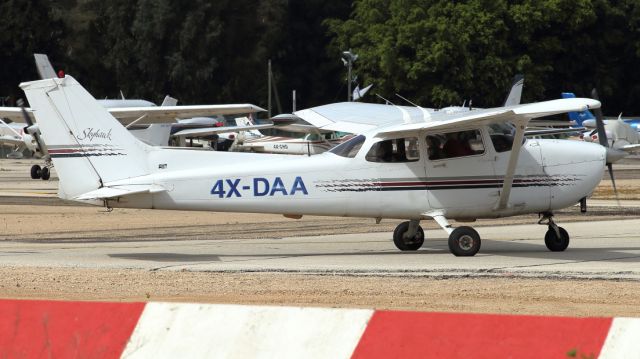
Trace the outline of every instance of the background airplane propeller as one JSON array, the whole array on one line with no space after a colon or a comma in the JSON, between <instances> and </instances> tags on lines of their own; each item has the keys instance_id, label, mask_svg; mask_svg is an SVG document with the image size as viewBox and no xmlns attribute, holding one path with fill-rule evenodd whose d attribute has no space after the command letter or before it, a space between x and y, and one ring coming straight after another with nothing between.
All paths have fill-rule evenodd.
<instances>
[{"instance_id":1,"label":"background airplane propeller","mask_svg":"<svg viewBox=\"0 0 640 359\"><path fill-rule=\"evenodd\" d=\"M627 154L622 151L616 150L610 147L606 133L601 107L593 110L594 114L596 118L596 129L598 136L599 143L606 148L606 163L611 180L614 192L617 200L618 200L618 195L613 169L613 163L619 160ZM596 100L600 100L596 89L594 88L591 93L591 97Z\"/></svg>"}]
</instances>

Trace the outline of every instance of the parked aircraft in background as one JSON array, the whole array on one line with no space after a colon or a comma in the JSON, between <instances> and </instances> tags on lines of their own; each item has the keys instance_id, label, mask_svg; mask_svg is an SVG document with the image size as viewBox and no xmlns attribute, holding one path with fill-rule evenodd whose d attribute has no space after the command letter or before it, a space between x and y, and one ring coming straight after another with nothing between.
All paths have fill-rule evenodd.
<instances>
[{"instance_id":1,"label":"parked aircraft in background","mask_svg":"<svg viewBox=\"0 0 640 359\"><path fill-rule=\"evenodd\" d=\"M291 218L316 215L406 219L394 230L393 241L400 250L418 250L425 240L419 221L432 218L449 234L448 245L454 256L473 256L480 250L480 236L473 228L466 226L452 228L449 219L468 221L538 212L542 218L539 223L548 226L544 242L550 251L564 251L569 244L569 234L553 221L553 211L573 205L587 197L600 182L603 168L618 151L595 144L578 141L524 139L525 126L533 118L600 107L600 102L590 99L563 99L454 114L425 112L420 109L408 110L390 106L349 102L322 106L295 112L298 116L320 129L334 131L346 130L359 135L323 154L311 157L182 150L152 147L140 143L72 77L50 79L20 84L32 106L60 178L59 197L115 207L242 212L279 213ZM87 128L108 135L86 136ZM493 127L511 127L511 136ZM432 139L445 140L441 148Z\"/></svg>"},{"instance_id":2,"label":"parked aircraft in background","mask_svg":"<svg viewBox=\"0 0 640 359\"><path fill-rule=\"evenodd\" d=\"M172 129L172 125L166 123L175 123L185 118L191 119L200 116L234 115L239 114L253 113L266 110L250 104L176 106L178 100L167 95L159 108L151 101L132 99L116 99L96 100L99 104L106 108L141 141L154 146L167 146ZM12 122L10 126L4 120L0 125L4 132L0 132L0 145L11 146L15 149L10 155L16 156L26 150L46 160L44 166L33 165L31 169L31 178L36 179L40 178L46 180L50 178L49 169L51 165L44 142L40 139L38 126L33 124L34 119L29 108L24 111L20 107L0 107L0 117ZM65 76L61 70L57 75L46 54L34 54L37 69L42 79L49 79ZM28 128L32 132L22 131L17 131L16 128Z\"/></svg>"},{"instance_id":3,"label":"parked aircraft in background","mask_svg":"<svg viewBox=\"0 0 640 359\"><path fill-rule=\"evenodd\" d=\"M608 146L615 149L628 152L634 152L640 150L640 134L632 127L630 123L620 117L617 119L602 119L603 127L606 135ZM581 137L584 141L600 143L600 140L596 116L589 110L578 112L570 112L569 115L570 120L578 125L590 129L581 133ZM568 92L562 93L562 98L575 98L575 94ZM595 92L591 97L598 97Z\"/></svg>"}]
</instances>

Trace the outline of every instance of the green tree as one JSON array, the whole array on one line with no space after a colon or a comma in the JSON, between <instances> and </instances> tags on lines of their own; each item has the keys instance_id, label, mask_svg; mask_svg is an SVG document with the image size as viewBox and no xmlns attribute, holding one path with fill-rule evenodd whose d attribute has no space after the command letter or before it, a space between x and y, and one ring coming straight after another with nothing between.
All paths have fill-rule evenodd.
<instances>
[{"instance_id":1,"label":"green tree","mask_svg":"<svg viewBox=\"0 0 640 359\"><path fill-rule=\"evenodd\" d=\"M62 22L53 18L49 2L42 0L7 0L0 3L0 55L2 66L0 70L0 96L7 96L11 98L11 103L17 98L24 98L23 94L17 85L21 82L38 79L33 57L33 53L43 52L58 55L64 32L64 27Z\"/></svg>"}]
</instances>

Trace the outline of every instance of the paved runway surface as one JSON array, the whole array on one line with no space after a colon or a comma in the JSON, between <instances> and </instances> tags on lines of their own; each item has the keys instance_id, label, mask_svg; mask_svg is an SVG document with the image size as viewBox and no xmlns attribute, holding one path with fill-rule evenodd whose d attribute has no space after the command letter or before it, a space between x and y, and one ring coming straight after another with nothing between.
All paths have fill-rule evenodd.
<instances>
[{"instance_id":1,"label":"paved runway surface","mask_svg":"<svg viewBox=\"0 0 640 359\"><path fill-rule=\"evenodd\" d=\"M148 270L176 270L199 271L329 273L360 275L392 275L448 277L459 276L471 277L500 276L551 278L572 278L640 280L640 220L623 220L563 224L571 236L571 244L567 252L551 253L546 248L542 239L547 227L535 225L479 227L478 231L483 238L482 249L476 257L458 258L449 253L444 230L426 230L427 241L420 251L412 253L402 253L395 249L388 233L336 235L274 239L174 241L132 241L104 242L76 240L72 241L49 240L33 242L4 241L0 243L0 266L68 267L91 268L134 268Z\"/></svg>"}]
</instances>

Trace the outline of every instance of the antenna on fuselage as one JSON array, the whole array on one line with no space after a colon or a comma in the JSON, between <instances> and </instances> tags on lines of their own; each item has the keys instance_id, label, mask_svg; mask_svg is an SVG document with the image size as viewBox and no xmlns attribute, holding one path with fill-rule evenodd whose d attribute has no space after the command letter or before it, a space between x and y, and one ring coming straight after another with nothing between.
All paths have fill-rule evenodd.
<instances>
[{"instance_id":1,"label":"antenna on fuselage","mask_svg":"<svg viewBox=\"0 0 640 359\"><path fill-rule=\"evenodd\" d=\"M428 121L431 117L431 115L427 110L420 106L409 100L397 93L395 95L400 98L412 105L420 109L423 115L423 119L426 121Z\"/></svg>"},{"instance_id":2,"label":"antenna on fuselage","mask_svg":"<svg viewBox=\"0 0 640 359\"><path fill-rule=\"evenodd\" d=\"M387 105L391 105L396 106L395 104L382 96L376 93L376 96L385 101Z\"/></svg>"}]
</instances>

